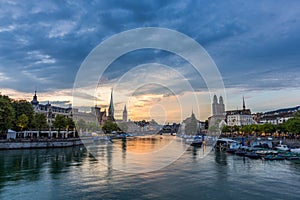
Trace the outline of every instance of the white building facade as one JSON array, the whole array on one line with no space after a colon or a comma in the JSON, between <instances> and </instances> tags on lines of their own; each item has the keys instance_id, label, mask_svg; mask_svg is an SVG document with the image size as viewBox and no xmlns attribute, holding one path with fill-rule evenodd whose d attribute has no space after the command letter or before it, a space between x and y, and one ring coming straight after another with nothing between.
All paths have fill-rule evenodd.
<instances>
[{"instance_id":1,"label":"white building facade","mask_svg":"<svg viewBox=\"0 0 300 200\"><path fill-rule=\"evenodd\" d=\"M227 125L230 126L243 126L248 125L255 124L255 121L253 120L251 115L245 114L240 114L236 113L238 114L233 114L227 115Z\"/></svg>"}]
</instances>

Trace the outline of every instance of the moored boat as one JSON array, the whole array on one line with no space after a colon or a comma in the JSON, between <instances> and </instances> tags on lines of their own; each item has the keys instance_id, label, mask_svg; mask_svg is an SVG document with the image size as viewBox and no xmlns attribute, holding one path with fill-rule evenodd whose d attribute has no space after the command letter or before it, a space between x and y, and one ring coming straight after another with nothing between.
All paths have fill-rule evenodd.
<instances>
[{"instance_id":1,"label":"moored boat","mask_svg":"<svg viewBox=\"0 0 300 200\"><path fill-rule=\"evenodd\" d=\"M237 143L235 142L237 141L229 139L225 138L221 138L217 140L215 145L215 149L225 151L231 147L229 146L233 143Z\"/></svg>"},{"instance_id":2,"label":"moored boat","mask_svg":"<svg viewBox=\"0 0 300 200\"><path fill-rule=\"evenodd\" d=\"M300 154L300 148L293 148L289 150L291 151L291 152Z\"/></svg>"},{"instance_id":3,"label":"moored boat","mask_svg":"<svg viewBox=\"0 0 300 200\"><path fill-rule=\"evenodd\" d=\"M193 142L189 145L196 147L201 147L202 145L202 141L200 140L196 140L192 141Z\"/></svg>"},{"instance_id":4,"label":"moored boat","mask_svg":"<svg viewBox=\"0 0 300 200\"><path fill-rule=\"evenodd\" d=\"M279 155L267 155L263 157L265 160L284 160L285 158L283 156Z\"/></svg>"},{"instance_id":5,"label":"moored boat","mask_svg":"<svg viewBox=\"0 0 300 200\"><path fill-rule=\"evenodd\" d=\"M201 147L203 142L202 141L201 137L198 135L197 135L192 139L186 141L192 142L190 144L190 145L196 147Z\"/></svg>"},{"instance_id":6,"label":"moored boat","mask_svg":"<svg viewBox=\"0 0 300 200\"><path fill-rule=\"evenodd\" d=\"M278 154L278 151L274 150L257 150L256 153L262 155L273 155Z\"/></svg>"},{"instance_id":7,"label":"moored boat","mask_svg":"<svg viewBox=\"0 0 300 200\"><path fill-rule=\"evenodd\" d=\"M260 159L261 157L262 156L254 152L248 152L250 153L246 153L245 156L249 158L256 159Z\"/></svg>"},{"instance_id":8,"label":"moored boat","mask_svg":"<svg viewBox=\"0 0 300 200\"><path fill-rule=\"evenodd\" d=\"M228 153L233 153L233 155L236 151L236 149L235 149L230 148L225 151Z\"/></svg>"},{"instance_id":9,"label":"moored boat","mask_svg":"<svg viewBox=\"0 0 300 200\"><path fill-rule=\"evenodd\" d=\"M279 145L274 148L281 151L289 151L290 149L287 145L279 144Z\"/></svg>"},{"instance_id":10,"label":"moored boat","mask_svg":"<svg viewBox=\"0 0 300 200\"><path fill-rule=\"evenodd\" d=\"M236 150L235 153L236 155L241 156L245 156L246 153L248 153L244 150L240 149L238 150Z\"/></svg>"}]
</instances>

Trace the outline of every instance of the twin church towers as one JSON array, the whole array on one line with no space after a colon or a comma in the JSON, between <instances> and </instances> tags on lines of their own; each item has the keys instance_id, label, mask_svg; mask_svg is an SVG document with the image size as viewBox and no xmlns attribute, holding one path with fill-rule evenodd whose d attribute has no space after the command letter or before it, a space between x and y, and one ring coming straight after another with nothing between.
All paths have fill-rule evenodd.
<instances>
[{"instance_id":1,"label":"twin church towers","mask_svg":"<svg viewBox=\"0 0 300 200\"><path fill-rule=\"evenodd\" d=\"M223 97L221 95L219 98L219 102L216 95L214 95L213 99L212 108L212 112L213 116L221 115L225 115L225 106L223 101Z\"/></svg>"}]
</instances>

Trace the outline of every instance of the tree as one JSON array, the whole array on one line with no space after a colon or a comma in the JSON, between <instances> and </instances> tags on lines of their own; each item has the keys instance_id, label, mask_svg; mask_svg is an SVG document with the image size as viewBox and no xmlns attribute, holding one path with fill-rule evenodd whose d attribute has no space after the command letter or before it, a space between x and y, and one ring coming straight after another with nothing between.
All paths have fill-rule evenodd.
<instances>
[{"instance_id":1,"label":"tree","mask_svg":"<svg viewBox=\"0 0 300 200\"><path fill-rule=\"evenodd\" d=\"M266 133L270 133L270 134L274 133L276 129L275 130L275 126L272 124L267 123L260 126L262 132Z\"/></svg>"},{"instance_id":2,"label":"tree","mask_svg":"<svg viewBox=\"0 0 300 200\"><path fill-rule=\"evenodd\" d=\"M28 102L25 100L20 100L16 101L13 101L12 103L12 107L13 105L15 115L14 126L16 130L18 130L17 121L19 117L23 114L27 116L28 120L28 122L27 126L30 128L34 127L33 120L34 115L34 111L32 105Z\"/></svg>"},{"instance_id":3,"label":"tree","mask_svg":"<svg viewBox=\"0 0 300 200\"><path fill-rule=\"evenodd\" d=\"M277 126L275 127L277 132L280 134L280 133L284 133L287 132L287 129L285 124L277 124L279 125L275 125Z\"/></svg>"},{"instance_id":4,"label":"tree","mask_svg":"<svg viewBox=\"0 0 300 200\"><path fill-rule=\"evenodd\" d=\"M22 131L26 128L27 128L29 120L27 116L24 114L23 114L19 116L16 122L16 126Z\"/></svg>"},{"instance_id":5,"label":"tree","mask_svg":"<svg viewBox=\"0 0 300 200\"><path fill-rule=\"evenodd\" d=\"M58 128L58 133L60 136L60 131L64 128L66 127L66 120L65 116L61 115L57 115L55 118L54 122L53 120L53 125L57 130Z\"/></svg>"},{"instance_id":6,"label":"tree","mask_svg":"<svg viewBox=\"0 0 300 200\"><path fill-rule=\"evenodd\" d=\"M45 115L41 113L36 113L34 116L32 123L33 127L37 129L39 130L37 131L40 131L45 128L47 127L47 120Z\"/></svg>"},{"instance_id":7,"label":"tree","mask_svg":"<svg viewBox=\"0 0 300 200\"><path fill-rule=\"evenodd\" d=\"M236 125L235 124L232 128L233 131L237 133L240 131L240 127Z\"/></svg>"},{"instance_id":8,"label":"tree","mask_svg":"<svg viewBox=\"0 0 300 200\"><path fill-rule=\"evenodd\" d=\"M222 131L222 133L230 133L231 131L231 127L229 126L223 126Z\"/></svg>"},{"instance_id":9,"label":"tree","mask_svg":"<svg viewBox=\"0 0 300 200\"><path fill-rule=\"evenodd\" d=\"M300 118L293 118L289 119L285 124L286 128L287 129L289 133L297 134L300 133Z\"/></svg>"},{"instance_id":10,"label":"tree","mask_svg":"<svg viewBox=\"0 0 300 200\"><path fill-rule=\"evenodd\" d=\"M75 124L72 118L66 118L66 127L67 131L72 130L75 128Z\"/></svg>"},{"instance_id":11,"label":"tree","mask_svg":"<svg viewBox=\"0 0 300 200\"><path fill-rule=\"evenodd\" d=\"M10 99L6 96L4 96L0 95L0 133L6 133L9 128L12 128L13 124L14 116L14 110L11 104L11 103Z\"/></svg>"},{"instance_id":12,"label":"tree","mask_svg":"<svg viewBox=\"0 0 300 200\"><path fill-rule=\"evenodd\" d=\"M294 113L294 118L299 119L300 119L300 110L298 110L298 111Z\"/></svg>"},{"instance_id":13,"label":"tree","mask_svg":"<svg viewBox=\"0 0 300 200\"><path fill-rule=\"evenodd\" d=\"M241 126L241 131L246 134L252 133L251 132L251 130L250 125L246 125L242 127Z\"/></svg>"},{"instance_id":14,"label":"tree","mask_svg":"<svg viewBox=\"0 0 300 200\"><path fill-rule=\"evenodd\" d=\"M110 133L114 131L118 131L119 129L118 125L114 122L110 121L106 121L102 128L103 129L105 133Z\"/></svg>"},{"instance_id":15,"label":"tree","mask_svg":"<svg viewBox=\"0 0 300 200\"><path fill-rule=\"evenodd\" d=\"M253 124L249 125L249 126L251 133L257 134L259 131L259 125L255 124Z\"/></svg>"}]
</instances>

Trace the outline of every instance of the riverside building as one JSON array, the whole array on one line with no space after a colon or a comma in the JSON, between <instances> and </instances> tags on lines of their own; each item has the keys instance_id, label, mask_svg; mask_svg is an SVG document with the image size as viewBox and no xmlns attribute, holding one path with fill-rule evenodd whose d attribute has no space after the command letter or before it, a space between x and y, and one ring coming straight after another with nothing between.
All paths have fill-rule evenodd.
<instances>
[{"instance_id":1,"label":"riverside building","mask_svg":"<svg viewBox=\"0 0 300 200\"><path fill-rule=\"evenodd\" d=\"M246 107L244 97L243 98L243 109L239 110L240 109L234 110L226 111L226 121L228 126L243 126L248 125L255 124L255 122L252 117L250 109L246 109Z\"/></svg>"},{"instance_id":2,"label":"riverside building","mask_svg":"<svg viewBox=\"0 0 300 200\"><path fill-rule=\"evenodd\" d=\"M41 113L45 115L49 127L53 129L53 122L55 119L57 115L62 115L66 117L67 118L71 118L75 121L77 121L81 119L88 123L93 123L100 124L100 123L103 117L104 120L106 116L106 111L102 113L100 107L94 106L96 107L92 107L90 112L81 112L77 109L70 106L67 108L51 105L49 100L47 104L41 104L39 103L36 91L31 102L31 104L33 107L35 113Z\"/></svg>"}]
</instances>

